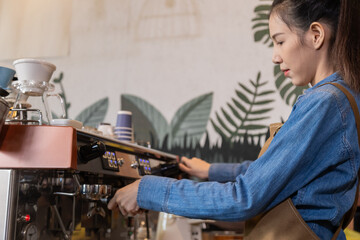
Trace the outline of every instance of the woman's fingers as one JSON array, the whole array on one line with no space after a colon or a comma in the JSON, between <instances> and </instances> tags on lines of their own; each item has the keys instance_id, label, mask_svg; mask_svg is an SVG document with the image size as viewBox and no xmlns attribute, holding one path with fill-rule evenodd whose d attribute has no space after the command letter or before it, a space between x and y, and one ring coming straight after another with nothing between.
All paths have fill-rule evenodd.
<instances>
[{"instance_id":1,"label":"woman's fingers","mask_svg":"<svg viewBox=\"0 0 360 240\"><path fill-rule=\"evenodd\" d=\"M198 158L194 158L190 159L185 157L182 157L179 163L179 168L183 171L193 176L204 179L208 178L208 173L210 166L210 164L205 161Z\"/></svg>"},{"instance_id":2,"label":"woman's fingers","mask_svg":"<svg viewBox=\"0 0 360 240\"><path fill-rule=\"evenodd\" d=\"M140 209L138 205L136 200L137 198L137 193L140 180L138 180L133 183L128 185L123 188L117 190L113 198L109 201L108 205L108 209L114 210L114 209L118 208L122 215L127 216L130 214L132 214L136 215L139 211Z\"/></svg>"}]
</instances>

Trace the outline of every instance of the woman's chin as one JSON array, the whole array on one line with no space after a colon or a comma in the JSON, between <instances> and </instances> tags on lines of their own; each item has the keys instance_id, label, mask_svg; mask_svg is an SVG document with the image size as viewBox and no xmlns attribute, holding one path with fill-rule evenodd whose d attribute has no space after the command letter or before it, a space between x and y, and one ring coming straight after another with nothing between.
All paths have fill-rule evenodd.
<instances>
[{"instance_id":1,"label":"woman's chin","mask_svg":"<svg viewBox=\"0 0 360 240\"><path fill-rule=\"evenodd\" d=\"M304 87L309 85L309 83L307 82L300 81L296 81L296 79L294 80L295 79L291 79L292 84L297 87Z\"/></svg>"}]
</instances>

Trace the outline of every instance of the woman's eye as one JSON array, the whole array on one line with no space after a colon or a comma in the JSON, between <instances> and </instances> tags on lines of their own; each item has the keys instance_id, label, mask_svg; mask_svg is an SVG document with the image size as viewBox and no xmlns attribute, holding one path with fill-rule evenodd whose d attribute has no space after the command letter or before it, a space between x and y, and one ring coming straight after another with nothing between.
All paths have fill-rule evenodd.
<instances>
[{"instance_id":1,"label":"woman's eye","mask_svg":"<svg viewBox=\"0 0 360 240\"><path fill-rule=\"evenodd\" d=\"M284 42L281 41L277 42L277 45L282 45L283 43Z\"/></svg>"}]
</instances>

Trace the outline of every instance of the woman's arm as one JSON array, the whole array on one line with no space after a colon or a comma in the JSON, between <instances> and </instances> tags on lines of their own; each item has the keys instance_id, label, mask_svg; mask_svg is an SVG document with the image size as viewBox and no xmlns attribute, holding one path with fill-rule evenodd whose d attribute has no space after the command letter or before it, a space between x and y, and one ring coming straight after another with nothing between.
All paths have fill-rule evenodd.
<instances>
[{"instance_id":1,"label":"woman's arm","mask_svg":"<svg viewBox=\"0 0 360 240\"><path fill-rule=\"evenodd\" d=\"M236 177L240 175L244 175L246 172L248 168L253 161L245 161L240 164L221 163L217 163L211 164L209 171L209 178L208 176L209 181L215 181L224 183L227 182L232 182L236 181Z\"/></svg>"},{"instance_id":2,"label":"woman's arm","mask_svg":"<svg viewBox=\"0 0 360 240\"><path fill-rule=\"evenodd\" d=\"M243 175L246 171L252 161L245 161L240 164L220 163L210 164L207 162L198 158L190 158L182 157L179 163L179 168L190 175L205 180L207 179L211 181L226 182L231 182L235 181L236 177L239 175Z\"/></svg>"},{"instance_id":3,"label":"woman's arm","mask_svg":"<svg viewBox=\"0 0 360 240\"><path fill-rule=\"evenodd\" d=\"M217 182L196 182L189 180L178 180L153 176L144 176L140 182L136 197L138 205L142 208L171 213L192 218L211 219L233 221L248 219L276 205L325 172L328 168L337 164L334 160L345 159L344 152L338 151L338 146L342 146L343 133L341 125L341 116L334 101L330 98L328 92L321 92L313 96L302 104L295 107L289 119L277 134L267 151L257 160L250 164L245 173L237 176L234 182L221 183ZM116 196L110 207L123 204L122 199L127 192ZM326 157L319 159L323 145L327 145ZM331 130L327 126L332 126Z\"/></svg>"}]
</instances>

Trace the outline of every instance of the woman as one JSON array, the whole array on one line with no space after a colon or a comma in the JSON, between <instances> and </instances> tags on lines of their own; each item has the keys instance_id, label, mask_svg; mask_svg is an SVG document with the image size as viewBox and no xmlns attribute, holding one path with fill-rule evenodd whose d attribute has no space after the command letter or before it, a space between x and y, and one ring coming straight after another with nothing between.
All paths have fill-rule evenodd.
<instances>
[{"instance_id":1,"label":"woman","mask_svg":"<svg viewBox=\"0 0 360 240\"><path fill-rule=\"evenodd\" d=\"M188 159L184 157L179 165L182 170L200 178L209 179L209 181L199 183L188 180L177 180L152 176L146 176L118 191L108 206L111 210L118 208L125 215L138 213L140 208L172 213L192 218L211 219L230 221L246 220L272 208L290 197L302 217L313 231L322 239L331 239L343 216L354 202L360 158L354 115L344 94L332 85L322 85L328 82L336 82L346 87L354 95L359 106L360 102L360 39L359 21L360 3L356 0L274 0L269 21L270 34L274 44L273 62L279 65L285 76L291 79L293 84L297 86L312 85L297 101L289 118L274 138L267 151L257 161L240 164L209 164L199 159ZM337 239L346 239L342 231Z\"/></svg>"}]
</instances>

